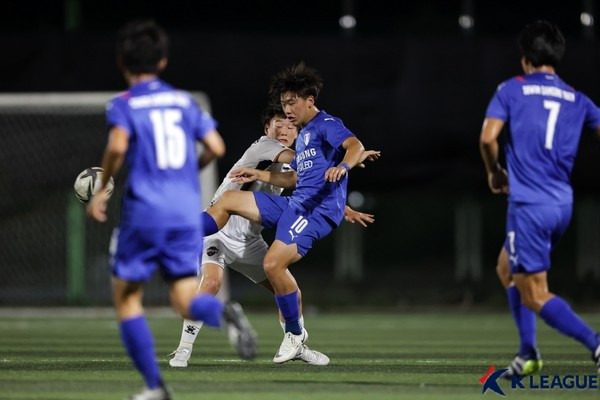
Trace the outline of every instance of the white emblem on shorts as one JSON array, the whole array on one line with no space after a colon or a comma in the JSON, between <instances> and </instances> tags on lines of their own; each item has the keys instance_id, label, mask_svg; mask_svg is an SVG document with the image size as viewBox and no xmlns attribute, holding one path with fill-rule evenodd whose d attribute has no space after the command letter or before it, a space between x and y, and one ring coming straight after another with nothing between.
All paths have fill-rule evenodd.
<instances>
[{"instance_id":1,"label":"white emblem on shorts","mask_svg":"<svg viewBox=\"0 0 600 400\"><path fill-rule=\"evenodd\" d=\"M306 132L304 135L304 140L305 146L307 146L310 140L310 132Z\"/></svg>"},{"instance_id":2,"label":"white emblem on shorts","mask_svg":"<svg viewBox=\"0 0 600 400\"><path fill-rule=\"evenodd\" d=\"M291 236L291 240L293 241L298 235L294 235L294 234L291 229L288 231Z\"/></svg>"}]
</instances>

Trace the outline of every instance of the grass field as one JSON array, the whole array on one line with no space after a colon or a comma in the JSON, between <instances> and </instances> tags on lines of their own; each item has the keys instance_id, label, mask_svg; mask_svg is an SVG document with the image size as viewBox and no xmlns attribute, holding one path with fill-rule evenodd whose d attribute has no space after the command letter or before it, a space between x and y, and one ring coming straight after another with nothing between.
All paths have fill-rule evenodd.
<instances>
[{"instance_id":1,"label":"grass field","mask_svg":"<svg viewBox=\"0 0 600 400\"><path fill-rule=\"evenodd\" d=\"M307 316L307 327L311 335L310 345L328 354L332 361L328 367L314 367L298 362L276 365L270 361L282 338L279 325L271 314L249 314L259 334L260 346L258 358L252 362L239 361L229 347L224 333L203 328L188 369L170 369L166 357L178 344L181 323L177 318L161 311L150 313L149 321L154 331L157 350L165 380L172 386L178 400L195 399L345 399L482 399L482 387L478 380L493 363L498 369L508 364L517 347L516 334L508 314L457 313L345 314ZM142 381L121 349L116 323L107 314L54 315L50 311L34 317L3 316L0 320L0 399L95 400L121 399L142 387ZM588 353L578 344L540 325L539 344L545 363L543 373L549 375L594 375L594 369ZM599 390L511 390L509 382L500 382L507 399L548 399L599 398ZM600 315L583 315L593 326L600 327ZM501 397L489 391L484 396L492 399Z\"/></svg>"}]
</instances>

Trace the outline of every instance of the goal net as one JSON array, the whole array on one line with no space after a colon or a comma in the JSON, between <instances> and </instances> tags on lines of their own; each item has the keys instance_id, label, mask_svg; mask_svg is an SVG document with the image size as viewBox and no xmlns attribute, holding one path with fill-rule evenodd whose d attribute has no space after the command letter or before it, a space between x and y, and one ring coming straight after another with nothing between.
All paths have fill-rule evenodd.
<instances>
[{"instance_id":1,"label":"goal net","mask_svg":"<svg viewBox=\"0 0 600 400\"><path fill-rule=\"evenodd\" d=\"M99 166L107 140L107 130L104 114L105 104L115 93L84 93L0 94L0 254L2 266L2 277L0 281L0 306L17 305L60 305L69 304L110 305L110 269L108 265L108 246L112 229L118 222L121 193L125 179L123 174L117 177L114 198L109 204L109 220L102 225L85 218L84 206L77 201L73 193L73 183L78 173L88 167ZM218 183L216 167L213 162L201 174L204 204L207 204ZM158 285L155 278L146 288L145 304L166 304L167 294L163 286ZM194 96L203 109L210 112L209 98L203 93L195 92Z\"/></svg>"}]
</instances>

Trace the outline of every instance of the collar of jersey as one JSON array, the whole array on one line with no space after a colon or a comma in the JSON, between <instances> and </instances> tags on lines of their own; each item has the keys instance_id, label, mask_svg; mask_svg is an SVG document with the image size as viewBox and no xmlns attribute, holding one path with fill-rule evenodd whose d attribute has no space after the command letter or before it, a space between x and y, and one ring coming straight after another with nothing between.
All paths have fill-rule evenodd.
<instances>
[{"instance_id":1,"label":"collar of jersey","mask_svg":"<svg viewBox=\"0 0 600 400\"><path fill-rule=\"evenodd\" d=\"M303 131L309 128L316 120L321 118L322 115L326 115L325 111L324 110L320 110L307 124L307 125L304 126Z\"/></svg>"},{"instance_id":2,"label":"collar of jersey","mask_svg":"<svg viewBox=\"0 0 600 400\"><path fill-rule=\"evenodd\" d=\"M136 90L136 89L145 87L150 84L154 82L160 82L160 79L158 78L154 78L150 79L138 82L133 85L128 89L131 91Z\"/></svg>"}]
</instances>

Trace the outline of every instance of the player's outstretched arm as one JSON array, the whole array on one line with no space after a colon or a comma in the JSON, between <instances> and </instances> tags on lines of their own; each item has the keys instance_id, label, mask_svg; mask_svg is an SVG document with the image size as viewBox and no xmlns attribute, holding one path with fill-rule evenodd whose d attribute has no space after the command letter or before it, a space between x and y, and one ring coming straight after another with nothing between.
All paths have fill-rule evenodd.
<instances>
[{"instance_id":1,"label":"player's outstretched arm","mask_svg":"<svg viewBox=\"0 0 600 400\"><path fill-rule=\"evenodd\" d=\"M111 177L116 175L122 166L128 148L129 140L129 135L127 131L119 126L115 126L110 130L108 143L103 156L102 165L104 172L102 176L101 187L97 193L91 198L86 208L87 215L100 222L105 222L107 218L106 215L106 205L109 195L106 189L106 185Z\"/></svg>"},{"instance_id":2,"label":"player's outstretched arm","mask_svg":"<svg viewBox=\"0 0 600 400\"><path fill-rule=\"evenodd\" d=\"M504 125L504 121L494 118L485 118L480 138L480 151L486 169L488 184L492 192L496 194L503 193L508 193L508 176L506 170L502 168L498 161L499 148L498 139Z\"/></svg>"},{"instance_id":3,"label":"player's outstretched arm","mask_svg":"<svg viewBox=\"0 0 600 400\"><path fill-rule=\"evenodd\" d=\"M356 166L356 167L361 168L365 168L366 166L363 161L368 161L372 162L378 160L381 155L381 151L369 150L365 150L362 154L362 155L359 162Z\"/></svg>"},{"instance_id":4,"label":"player's outstretched arm","mask_svg":"<svg viewBox=\"0 0 600 400\"><path fill-rule=\"evenodd\" d=\"M325 173L325 180L329 182L334 182L338 181L352 168L358 164L364 151L364 147L360 141L355 137L349 137L342 143L342 147L347 151L342 161L338 166L329 168Z\"/></svg>"},{"instance_id":5,"label":"player's outstretched arm","mask_svg":"<svg viewBox=\"0 0 600 400\"><path fill-rule=\"evenodd\" d=\"M275 186L287 189L294 189L296 185L297 175L295 171L287 172L277 172L265 170L259 170L252 168L239 168L231 171L229 175L233 183L244 183L256 181L260 181L271 184Z\"/></svg>"},{"instance_id":6,"label":"player's outstretched arm","mask_svg":"<svg viewBox=\"0 0 600 400\"><path fill-rule=\"evenodd\" d=\"M367 227L367 223L371 225L374 221L374 215L364 213L356 211L347 205L346 204L344 212L345 216L345 220L350 223L354 223L357 222L363 226L363 227Z\"/></svg>"},{"instance_id":7,"label":"player's outstretched arm","mask_svg":"<svg viewBox=\"0 0 600 400\"><path fill-rule=\"evenodd\" d=\"M217 130L213 129L206 134L203 139L203 143L205 144L207 150L215 157L220 158L224 156L225 152L225 145L224 141L221 136Z\"/></svg>"}]
</instances>

